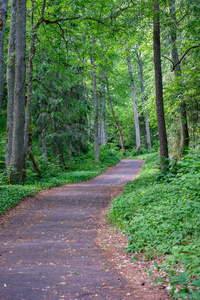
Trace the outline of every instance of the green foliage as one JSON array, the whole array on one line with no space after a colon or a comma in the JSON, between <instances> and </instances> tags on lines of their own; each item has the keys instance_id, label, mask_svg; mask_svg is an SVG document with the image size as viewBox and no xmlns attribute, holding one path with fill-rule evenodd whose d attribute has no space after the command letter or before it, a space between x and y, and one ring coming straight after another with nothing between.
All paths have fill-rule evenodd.
<instances>
[{"instance_id":1,"label":"green foliage","mask_svg":"<svg viewBox=\"0 0 200 300\"><path fill-rule=\"evenodd\" d=\"M108 166L111 166L119 162L120 160L119 161L119 156L118 152L114 149L107 147L109 146L105 146L100 148L100 164L104 164Z\"/></svg>"},{"instance_id":2,"label":"green foliage","mask_svg":"<svg viewBox=\"0 0 200 300\"><path fill-rule=\"evenodd\" d=\"M127 184L123 194L115 199L112 204L109 214L109 218L111 222L123 230L129 237L129 243L127 247L127 251L134 252L145 252L146 256L151 258L157 255L163 256L167 255L162 265L165 271L176 276L183 276L179 274L184 273L188 278L185 284L189 287L191 279L200 277L200 151L191 151L184 157L182 161L171 163L169 171L164 175L159 172L157 161L158 157L154 154L149 155L138 179ZM193 292L195 287L193 286L190 293L199 293L199 290ZM174 280L174 276L170 281ZM172 293L176 290L175 288Z\"/></svg>"},{"instance_id":3,"label":"green foliage","mask_svg":"<svg viewBox=\"0 0 200 300\"><path fill-rule=\"evenodd\" d=\"M155 153L155 148L147 149L143 147L141 147L137 149L129 149L126 151L125 158L131 158L142 159L146 159L149 155L150 154Z\"/></svg>"},{"instance_id":4,"label":"green foliage","mask_svg":"<svg viewBox=\"0 0 200 300\"><path fill-rule=\"evenodd\" d=\"M49 188L70 183L74 183L84 181L94 177L100 174L106 170L107 166L111 166L119 162L119 158L116 156L116 152L109 150L103 147L100 152L100 162L97 166L94 162L94 153L92 150L86 155L82 155L82 156L71 159L68 164L68 169L64 171L60 168L59 163L53 162L49 160L45 160L44 157L37 157L37 161L39 162L39 166L42 173L40 178L28 168L26 181L22 184L14 185L10 185L6 184L7 179L7 175L4 170L0 175L0 215L4 213L10 209L18 204L22 198L32 195L43 189L49 189Z\"/></svg>"}]
</instances>

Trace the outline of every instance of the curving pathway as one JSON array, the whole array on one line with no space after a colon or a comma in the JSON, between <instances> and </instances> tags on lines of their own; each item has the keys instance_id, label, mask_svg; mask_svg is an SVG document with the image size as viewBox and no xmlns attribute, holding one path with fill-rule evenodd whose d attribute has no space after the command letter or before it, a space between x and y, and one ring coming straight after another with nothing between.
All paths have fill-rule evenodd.
<instances>
[{"instance_id":1,"label":"curving pathway","mask_svg":"<svg viewBox=\"0 0 200 300\"><path fill-rule=\"evenodd\" d=\"M116 195L121 193L126 182L134 179L142 165L144 161L128 160L123 160L103 174L89 181L55 188L49 191L43 191L25 201L11 212L11 217L1 225L0 240L0 300L41 300L45 299L50 300L101 299L111 299L115 300L130 299L141 299L141 297L134 293L134 289L128 283L105 258L104 251L94 242L99 226L98 217L101 210L105 208Z\"/></svg>"}]
</instances>

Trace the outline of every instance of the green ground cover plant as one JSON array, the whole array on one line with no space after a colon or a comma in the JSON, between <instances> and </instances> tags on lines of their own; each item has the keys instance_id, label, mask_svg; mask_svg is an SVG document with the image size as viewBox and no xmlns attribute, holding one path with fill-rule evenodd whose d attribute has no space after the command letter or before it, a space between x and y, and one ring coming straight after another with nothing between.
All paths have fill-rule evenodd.
<instances>
[{"instance_id":1,"label":"green ground cover plant","mask_svg":"<svg viewBox=\"0 0 200 300\"><path fill-rule=\"evenodd\" d=\"M38 161L41 172L41 177L38 177L37 174L33 173L29 167L26 181L20 184L13 185L7 184L7 175L4 170L0 174L0 215L6 212L10 209L18 204L23 198L34 194L44 189L48 189L52 187L63 185L69 183L75 183L87 180L92 178L106 171L107 167L114 165L119 162L119 159L116 152L103 147L100 151L100 163L95 165L94 161L92 149L87 155L83 155L79 157L72 158L68 163L66 170L60 169L59 165L49 160L45 160L44 157L37 157L37 161Z\"/></svg>"},{"instance_id":2,"label":"green ground cover plant","mask_svg":"<svg viewBox=\"0 0 200 300\"><path fill-rule=\"evenodd\" d=\"M113 201L109 214L109 218L111 222L129 236L129 243L127 247L127 251L139 253L144 252L146 258L152 259L158 256L166 256L161 266L156 266L168 275L168 279L172 287L170 292L174 298L185 299L200 299L200 151L195 150L188 153L181 161L171 162L169 171L163 175L159 171L157 154L148 154L146 161L137 180L128 183L125 188L124 193ZM179 292L176 291L178 285L179 287Z\"/></svg>"}]
</instances>

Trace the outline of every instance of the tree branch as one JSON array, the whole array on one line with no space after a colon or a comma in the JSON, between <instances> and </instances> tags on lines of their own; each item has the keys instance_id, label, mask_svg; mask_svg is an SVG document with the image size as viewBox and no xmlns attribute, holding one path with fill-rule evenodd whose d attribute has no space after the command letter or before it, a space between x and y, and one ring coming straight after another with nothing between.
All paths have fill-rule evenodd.
<instances>
[{"instance_id":1,"label":"tree branch","mask_svg":"<svg viewBox=\"0 0 200 300\"><path fill-rule=\"evenodd\" d=\"M167 59L168 60L173 64L173 68L174 68L174 64L172 60L166 56L164 55L162 55L162 57Z\"/></svg>"},{"instance_id":2,"label":"tree branch","mask_svg":"<svg viewBox=\"0 0 200 300\"><path fill-rule=\"evenodd\" d=\"M109 18L113 19L111 18L117 18L121 13L129 8L131 3L133 2L131 0L127 5L126 7L122 8L121 8L117 11L112 14L112 12Z\"/></svg>"},{"instance_id":3,"label":"tree branch","mask_svg":"<svg viewBox=\"0 0 200 300\"><path fill-rule=\"evenodd\" d=\"M53 20L45 19L43 17L43 22L47 24L53 24L63 21L73 20L80 19L80 16L76 16L76 17L65 18L61 18Z\"/></svg>"},{"instance_id":4,"label":"tree branch","mask_svg":"<svg viewBox=\"0 0 200 300\"><path fill-rule=\"evenodd\" d=\"M59 18L54 20L46 19L44 17L44 13L46 2L46 0L44 0L42 8L41 16L39 20L37 22L34 27L35 32L42 23L49 24L57 24L60 22L73 20L77 20L82 18L84 20L89 20L94 21L105 26L109 27L109 25L105 24L101 19L100 21L101 15L101 11L99 17L98 19L97 19L93 17L85 17L77 16L65 18ZM132 1L130 1L126 7L122 8L121 8L115 12L111 13L109 16L104 19L105 20L116 18L124 11L129 8Z\"/></svg>"},{"instance_id":5,"label":"tree branch","mask_svg":"<svg viewBox=\"0 0 200 300\"><path fill-rule=\"evenodd\" d=\"M173 65L172 71L174 71L175 67L179 64L180 64L183 59L187 54L190 50L200 47L200 44L198 45L193 46L186 50L186 52L185 52L177 63Z\"/></svg>"}]
</instances>

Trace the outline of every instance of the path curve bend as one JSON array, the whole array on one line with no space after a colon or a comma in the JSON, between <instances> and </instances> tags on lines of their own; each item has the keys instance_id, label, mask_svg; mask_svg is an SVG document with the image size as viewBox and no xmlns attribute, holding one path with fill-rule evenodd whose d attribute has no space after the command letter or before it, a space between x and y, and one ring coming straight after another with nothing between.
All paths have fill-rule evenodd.
<instances>
[{"instance_id":1,"label":"path curve bend","mask_svg":"<svg viewBox=\"0 0 200 300\"><path fill-rule=\"evenodd\" d=\"M14 211L13 217L1 225L0 240L0 299L5 300L50 300L101 299L111 299L115 300L130 299L142 299L134 291L134 287L131 287L125 279L121 277L104 256L104 251L94 242L99 227L98 216L102 209L106 208L114 197L121 193L125 184L136 177L144 161L130 160L123 160L103 174L91 180L76 184L67 185L38 193L38 194L24 202L31 203L27 208L19 205Z\"/></svg>"}]
</instances>

